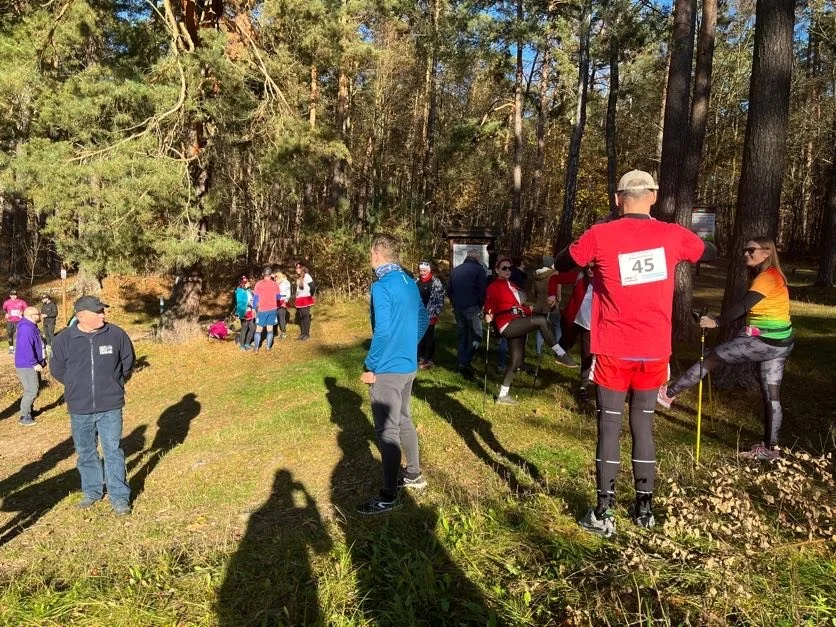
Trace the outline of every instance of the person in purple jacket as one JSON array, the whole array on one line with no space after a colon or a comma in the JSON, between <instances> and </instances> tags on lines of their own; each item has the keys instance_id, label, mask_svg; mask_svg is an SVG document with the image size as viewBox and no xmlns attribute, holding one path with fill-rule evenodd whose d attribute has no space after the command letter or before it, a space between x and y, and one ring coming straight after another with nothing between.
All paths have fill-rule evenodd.
<instances>
[{"instance_id":1,"label":"person in purple jacket","mask_svg":"<svg viewBox=\"0 0 836 627\"><path fill-rule=\"evenodd\" d=\"M44 357L43 341L37 325L41 315L37 308L29 306L24 309L23 316L17 324L17 328L14 359L17 376L23 387L23 395L20 402L20 424L24 426L32 426L36 424L32 415L32 406L39 393L40 385L40 373L46 364Z\"/></svg>"}]
</instances>

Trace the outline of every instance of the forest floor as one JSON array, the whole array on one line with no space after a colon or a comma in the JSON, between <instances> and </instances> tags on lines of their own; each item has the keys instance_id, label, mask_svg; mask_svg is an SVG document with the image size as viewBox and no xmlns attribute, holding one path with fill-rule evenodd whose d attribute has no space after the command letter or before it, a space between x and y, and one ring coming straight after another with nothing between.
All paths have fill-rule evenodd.
<instances>
[{"instance_id":1,"label":"forest floor","mask_svg":"<svg viewBox=\"0 0 836 627\"><path fill-rule=\"evenodd\" d=\"M704 402L702 465L693 466L696 392L687 392L672 410L658 409L656 423L658 456L657 527L649 531L635 529L625 508L632 499L630 463L622 464L617 537L606 541L582 532L576 522L594 498L595 410L574 400L577 374L544 359L535 393L530 396L531 376L519 373L512 391L522 403L504 408L482 399L483 354L475 381L465 381L455 373L454 325L449 310L440 319L437 368L419 372L412 397L428 489L403 496L402 508L371 520L355 514L354 506L378 490L381 474L366 388L359 381L369 328L366 302L323 302L315 307L312 342L296 343L297 327L269 354L241 353L234 344L201 339L177 346L135 341L140 366L127 387L123 443L135 503L132 516L117 518L105 502L81 512L73 507L81 498L66 410L57 382L42 389L37 427L23 428L17 422L18 389L11 360L0 360L0 528L0 625L49 625L514 624L698 624L819 625L836 623L836 491L833 480L836 340L832 292L802 287L813 275L801 269L793 277L793 321L799 338L783 387L785 454L779 463L739 462L736 451L760 438L759 393L714 389ZM110 286L111 317L140 339L155 315L156 286L126 282ZM723 272L706 266L696 282L696 301L719 305L723 288ZM674 374L698 356L698 344L677 347ZM495 353L491 351L488 388L496 391ZM629 429L624 428L621 459L629 460Z\"/></svg>"}]
</instances>

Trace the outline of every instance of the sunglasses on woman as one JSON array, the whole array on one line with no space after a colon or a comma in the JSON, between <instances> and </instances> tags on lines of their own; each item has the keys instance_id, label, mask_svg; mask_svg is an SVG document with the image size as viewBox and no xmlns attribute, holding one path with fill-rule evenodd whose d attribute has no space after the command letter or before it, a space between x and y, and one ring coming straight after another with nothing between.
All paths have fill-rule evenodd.
<instances>
[{"instance_id":1,"label":"sunglasses on woman","mask_svg":"<svg viewBox=\"0 0 836 627\"><path fill-rule=\"evenodd\" d=\"M750 255L750 256L754 255L755 251L758 250L765 250L764 248L760 247L746 247L748 248L744 248L744 254Z\"/></svg>"},{"instance_id":2,"label":"sunglasses on woman","mask_svg":"<svg viewBox=\"0 0 836 627\"><path fill-rule=\"evenodd\" d=\"M507 271L511 270L511 267L509 266L500 266L498 269L501 271Z\"/></svg>"}]
</instances>

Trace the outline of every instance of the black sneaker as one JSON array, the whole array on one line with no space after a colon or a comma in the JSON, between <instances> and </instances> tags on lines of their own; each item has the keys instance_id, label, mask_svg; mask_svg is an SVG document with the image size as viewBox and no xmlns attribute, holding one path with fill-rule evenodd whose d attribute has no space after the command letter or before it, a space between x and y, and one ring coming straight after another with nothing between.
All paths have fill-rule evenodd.
<instances>
[{"instance_id":1,"label":"black sneaker","mask_svg":"<svg viewBox=\"0 0 836 627\"><path fill-rule=\"evenodd\" d=\"M587 402L590 400L588 391L586 387L583 386L578 389L577 396L578 400L583 403Z\"/></svg>"},{"instance_id":2,"label":"black sneaker","mask_svg":"<svg viewBox=\"0 0 836 627\"><path fill-rule=\"evenodd\" d=\"M368 501L361 504L357 507L357 513L364 515L376 515L388 512L397 507L398 503L396 499L383 498L380 494L373 497Z\"/></svg>"},{"instance_id":3,"label":"black sneaker","mask_svg":"<svg viewBox=\"0 0 836 627\"><path fill-rule=\"evenodd\" d=\"M558 364L570 368L578 368L578 363L572 358L570 354L566 353L562 355L557 355L555 352L555 358Z\"/></svg>"},{"instance_id":4,"label":"black sneaker","mask_svg":"<svg viewBox=\"0 0 836 627\"><path fill-rule=\"evenodd\" d=\"M639 527L649 529L655 527L655 518L652 512L652 494L638 494L632 512L632 517L635 524Z\"/></svg>"},{"instance_id":5,"label":"black sneaker","mask_svg":"<svg viewBox=\"0 0 836 627\"><path fill-rule=\"evenodd\" d=\"M607 509L600 514L596 514L595 510L593 507L580 522L581 527L587 531L606 538L614 536L616 531L614 519L614 513L612 509Z\"/></svg>"},{"instance_id":6,"label":"black sneaker","mask_svg":"<svg viewBox=\"0 0 836 627\"><path fill-rule=\"evenodd\" d=\"M458 369L459 374L466 379L473 379L475 375L474 369L470 366L459 366Z\"/></svg>"},{"instance_id":7,"label":"black sneaker","mask_svg":"<svg viewBox=\"0 0 836 627\"><path fill-rule=\"evenodd\" d=\"M419 490L424 489L427 485L426 478L420 473L414 477L410 477L405 473L398 479L397 486L398 490L406 488L406 489Z\"/></svg>"}]
</instances>

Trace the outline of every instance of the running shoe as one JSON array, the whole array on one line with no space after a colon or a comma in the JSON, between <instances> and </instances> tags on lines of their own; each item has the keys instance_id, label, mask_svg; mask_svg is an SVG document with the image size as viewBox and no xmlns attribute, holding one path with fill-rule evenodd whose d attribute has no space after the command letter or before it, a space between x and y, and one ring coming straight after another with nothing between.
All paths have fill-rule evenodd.
<instances>
[{"instance_id":1,"label":"running shoe","mask_svg":"<svg viewBox=\"0 0 836 627\"><path fill-rule=\"evenodd\" d=\"M665 408L670 409L672 404L675 400L676 396L672 396L668 395L667 385L662 385L657 394L657 403L661 405Z\"/></svg>"},{"instance_id":2,"label":"running shoe","mask_svg":"<svg viewBox=\"0 0 836 627\"><path fill-rule=\"evenodd\" d=\"M578 364L567 352L562 355L555 354L555 358L558 364L570 368L577 368Z\"/></svg>"},{"instance_id":3,"label":"running shoe","mask_svg":"<svg viewBox=\"0 0 836 627\"><path fill-rule=\"evenodd\" d=\"M431 369L434 365L433 361L429 360L426 360L422 362L424 363L419 364L419 368L424 369Z\"/></svg>"},{"instance_id":4,"label":"running shoe","mask_svg":"<svg viewBox=\"0 0 836 627\"><path fill-rule=\"evenodd\" d=\"M780 458L780 451L775 447L767 447L762 442L752 446L748 451L743 451L739 453L739 457L745 459L754 459L762 461L773 462Z\"/></svg>"},{"instance_id":5,"label":"running shoe","mask_svg":"<svg viewBox=\"0 0 836 627\"><path fill-rule=\"evenodd\" d=\"M614 517L614 513L612 509L607 509L600 514L596 514L593 507L580 522L581 527L587 531L606 538L612 537L616 531Z\"/></svg>"},{"instance_id":6,"label":"running shoe","mask_svg":"<svg viewBox=\"0 0 836 627\"><path fill-rule=\"evenodd\" d=\"M501 405L515 406L520 403L515 399L509 395L502 395L497 397L496 404Z\"/></svg>"},{"instance_id":7,"label":"running shoe","mask_svg":"<svg viewBox=\"0 0 836 627\"><path fill-rule=\"evenodd\" d=\"M361 504L357 508L357 513L364 515L376 515L388 512L397 507L398 503L396 499L392 498L385 498L380 495L373 497L369 500Z\"/></svg>"},{"instance_id":8,"label":"running shoe","mask_svg":"<svg viewBox=\"0 0 836 627\"><path fill-rule=\"evenodd\" d=\"M590 400L588 391L586 386L582 386L577 390L577 395L578 401L584 403Z\"/></svg>"},{"instance_id":9,"label":"running shoe","mask_svg":"<svg viewBox=\"0 0 836 627\"><path fill-rule=\"evenodd\" d=\"M28 415L24 416L21 416L19 420L19 424L23 426L32 426L36 425L36 421L30 416L32 415Z\"/></svg>"},{"instance_id":10,"label":"running shoe","mask_svg":"<svg viewBox=\"0 0 836 627\"><path fill-rule=\"evenodd\" d=\"M399 490L404 488L408 489L419 490L424 489L427 485L426 479L421 472L412 478L404 471L397 483L397 487Z\"/></svg>"},{"instance_id":11,"label":"running shoe","mask_svg":"<svg viewBox=\"0 0 836 627\"><path fill-rule=\"evenodd\" d=\"M634 523L639 527L649 529L655 527L655 518L652 512L652 495L648 494L637 494L635 502L631 512Z\"/></svg>"}]
</instances>

